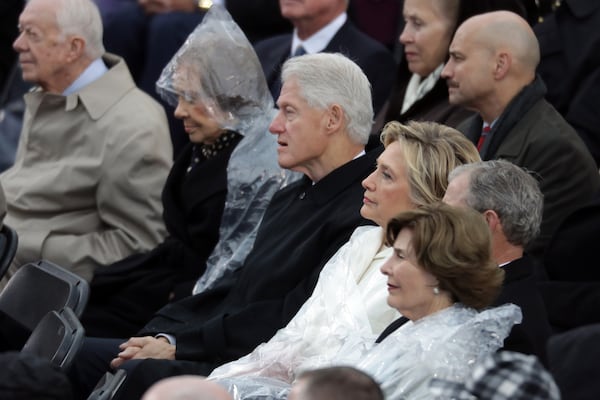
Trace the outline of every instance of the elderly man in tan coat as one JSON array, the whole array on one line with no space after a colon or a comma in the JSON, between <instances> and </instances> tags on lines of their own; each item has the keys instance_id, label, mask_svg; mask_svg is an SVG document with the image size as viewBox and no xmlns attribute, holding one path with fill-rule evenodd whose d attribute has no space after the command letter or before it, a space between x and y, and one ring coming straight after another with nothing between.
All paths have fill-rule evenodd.
<instances>
[{"instance_id":1,"label":"elderly man in tan coat","mask_svg":"<svg viewBox=\"0 0 600 400\"><path fill-rule=\"evenodd\" d=\"M97 267L115 262L133 253L149 250L161 241L165 234L162 218L161 191L171 165L172 149L165 114L161 106L136 87L123 60L113 55L105 54L102 42L102 24L98 10L91 0L30 0L19 18L20 34L13 45L18 54L24 80L35 83L37 87L25 96L26 108L22 132L14 166L1 175L7 202L6 223L18 232L19 248L9 272L9 278L21 264L45 258L71 270L89 280Z\"/></svg>"}]
</instances>

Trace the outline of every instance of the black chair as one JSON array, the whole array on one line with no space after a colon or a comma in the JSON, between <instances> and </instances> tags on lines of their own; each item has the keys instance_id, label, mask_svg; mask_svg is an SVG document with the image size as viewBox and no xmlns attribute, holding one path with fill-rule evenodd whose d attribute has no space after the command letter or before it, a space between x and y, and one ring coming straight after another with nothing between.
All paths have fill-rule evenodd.
<instances>
[{"instance_id":1,"label":"black chair","mask_svg":"<svg viewBox=\"0 0 600 400\"><path fill-rule=\"evenodd\" d=\"M18 243L18 236L16 232L11 228L5 224L4 224L0 230L0 279L4 276L8 269L15 255L17 249Z\"/></svg>"},{"instance_id":2,"label":"black chair","mask_svg":"<svg viewBox=\"0 0 600 400\"><path fill-rule=\"evenodd\" d=\"M590 203L575 210L562 221L546 247L543 264L550 280L557 281L582 282L600 282L600 269L593 267L597 256L597 239L600 234L600 193Z\"/></svg>"},{"instance_id":3,"label":"black chair","mask_svg":"<svg viewBox=\"0 0 600 400\"><path fill-rule=\"evenodd\" d=\"M76 316L80 316L85 306L89 296L89 285L84 279L52 263L43 260L35 263L26 264L18 269L0 294L0 351L11 350L20 350L32 332L45 315L52 310L57 311L65 307L71 308Z\"/></svg>"},{"instance_id":4,"label":"black chair","mask_svg":"<svg viewBox=\"0 0 600 400\"><path fill-rule=\"evenodd\" d=\"M105 374L100 380L92 392L88 397L87 400L108 400L112 399L115 394L118 390L126 377L126 370L122 369L119 369L113 373L107 371Z\"/></svg>"},{"instance_id":5,"label":"black chair","mask_svg":"<svg viewBox=\"0 0 600 400\"><path fill-rule=\"evenodd\" d=\"M597 374L600 369L600 330L600 324L592 324L573 329L551 337L547 344L547 349L549 369L553 376L561 392L563 400L579 400L600 399L600 381Z\"/></svg>"},{"instance_id":6,"label":"black chair","mask_svg":"<svg viewBox=\"0 0 600 400\"><path fill-rule=\"evenodd\" d=\"M85 332L83 327L71 308L66 307L59 311L52 310L45 315L33 331L21 351L30 353L36 356L49 360L63 370L67 370L81 347L85 336Z\"/></svg>"}]
</instances>

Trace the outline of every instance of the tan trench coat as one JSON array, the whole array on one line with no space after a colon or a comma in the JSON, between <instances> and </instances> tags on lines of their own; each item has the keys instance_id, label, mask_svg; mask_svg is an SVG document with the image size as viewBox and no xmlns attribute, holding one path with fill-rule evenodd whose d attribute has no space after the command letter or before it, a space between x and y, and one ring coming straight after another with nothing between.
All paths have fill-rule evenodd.
<instances>
[{"instance_id":1,"label":"tan trench coat","mask_svg":"<svg viewBox=\"0 0 600 400\"><path fill-rule=\"evenodd\" d=\"M19 246L11 271L24 263L44 258L65 267L90 280L96 267L110 264L134 253L149 250L159 243L166 233L162 219L161 191L172 162L172 148L164 110L157 102L136 87L123 60L107 53L102 59L110 69L104 75L76 93L66 96L54 95L38 90L24 95L27 105L22 132L14 166L3 173L0 178L5 191L8 211L5 222L18 232Z\"/></svg>"}]
</instances>

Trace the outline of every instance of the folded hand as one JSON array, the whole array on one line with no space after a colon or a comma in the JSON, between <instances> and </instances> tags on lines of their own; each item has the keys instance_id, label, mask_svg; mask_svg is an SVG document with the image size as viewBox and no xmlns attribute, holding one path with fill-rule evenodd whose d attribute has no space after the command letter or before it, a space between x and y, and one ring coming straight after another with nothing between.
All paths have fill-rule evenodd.
<instances>
[{"instance_id":1,"label":"folded hand","mask_svg":"<svg viewBox=\"0 0 600 400\"><path fill-rule=\"evenodd\" d=\"M111 362L111 368L118 368L125 362L132 359L144 359L148 358L161 359L167 359L174 360L176 347L167 342L166 338L146 336L147 337L135 337L131 338L126 342L120 345L121 352Z\"/></svg>"}]
</instances>

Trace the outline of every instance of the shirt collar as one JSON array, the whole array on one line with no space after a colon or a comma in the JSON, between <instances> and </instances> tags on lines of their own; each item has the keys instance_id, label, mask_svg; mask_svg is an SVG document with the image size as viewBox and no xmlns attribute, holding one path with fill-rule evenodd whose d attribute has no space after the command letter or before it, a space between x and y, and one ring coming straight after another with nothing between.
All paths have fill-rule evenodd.
<instances>
[{"instance_id":1,"label":"shirt collar","mask_svg":"<svg viewBox=\"0 0 600 400\"><path fill-rule=\"evenodd\" d=\"M235 139L239 134L235 132L231 131L225 131L216 139L214 143L210 144L204 144L200 147L200 151L205 158L209 159L214 157L223 150L229 147L234 143Z\"/></svg>"},{"instance_id":2,"label":"shirt collar","mask_svg":"<svg viewBox=\"0 0 600 400\"><path fill-rule=\"evenodd\" d=\"M364 149L362 150L354 157L353 156L353 160L358 158L366 154L366 152Z\"/></svg>"},{"instance_id":3,"label":"shirt collar","mask_svg":"<svg viewBox=\"0 0 600 400\"><path fill-rule=\"evenodd\" d=\"M109 69L104 75L83 87L77 92L66 96L66 111L72 110L81 102L84 106L92 119L97 120L131 90L136 90L135 84L123 59L106 52L102 59Z\"/></svg>"},{"instance_id":4,"label":"shirt collar","mask_svg":"<svg viewBox=\"0 0 600 400\"><path fill-rule=\"evenodd\" d=\"M108 69L101 58L98 58L91 63L84 71L70 86L66 88L62 94L65 96L77 92L82 88L87 85L101 77L102 75L108 71Z\"/></svg>"},{"instance_id":5,"label":"shirt collar","mask_svg":"<svg viewBox=\"0 0 600 400\"><path fill-rule=\"evenodd\" d=\"M347 15L345 11L324 27L303 41L298 37L296 28L294 30L291 51L290 55L294 53L299 44L303 46L307 54L312 54L320 52L326 48L326 47L335 35L347 20Z\"/></svg>"},{"instance_id":6,"label":"shirt collar","mask_svg":"<svg viewBox=\"0 0 600 400\"><path fill-rule=\"evenodd\" d=\"M365 155L366 153L366 151L364 149L362 150L355 156L354 156L352 160L355 160ZM312 184L313 186L317 183L313 181L312 180Z\"/></svg>"}]
</instances>

